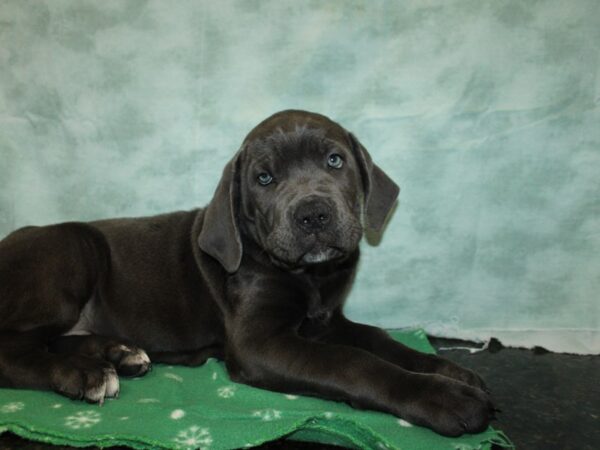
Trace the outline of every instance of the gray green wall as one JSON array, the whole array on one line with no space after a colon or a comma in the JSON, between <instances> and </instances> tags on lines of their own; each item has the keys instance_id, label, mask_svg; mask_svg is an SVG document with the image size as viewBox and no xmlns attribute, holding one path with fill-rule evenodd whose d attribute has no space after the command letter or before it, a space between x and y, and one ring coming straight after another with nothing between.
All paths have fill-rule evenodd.
<instances>
[{"instance_id":1,"label":"gray green wall","mask_svg":"<svg viewBox=\"0 0 600 450\"><path fill-rule=\"evenodd\" d=\"M421 325L438 334L482 338L494 335L511 344L542 345L565 351L600 351L600 2L593 0L547 1L293 1L48 1L4 0L0 4L0 236L21 225L151 214L202 205L208 202L223 167L250 128L274 111L292 107L324 112L356 133L373 157L402 187L399 204L378 247L364 246L364 260L346 311L355 319L390 327Z\"/></svg>"}]
</instances>

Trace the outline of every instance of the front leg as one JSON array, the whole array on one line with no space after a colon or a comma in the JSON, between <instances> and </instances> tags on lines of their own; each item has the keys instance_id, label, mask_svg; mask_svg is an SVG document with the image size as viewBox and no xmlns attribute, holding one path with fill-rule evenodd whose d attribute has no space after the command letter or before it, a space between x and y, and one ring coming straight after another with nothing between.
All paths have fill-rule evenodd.
<instances>
[{"instance_id":1,"label":"front leg","mask_svg":"<svg viewBox=\"0 0 600 450\"><path fill-rule=\"evenodd\" d=\"M246 311L232 321L226 359L228 371L234 380L259 387L282 392L297 393L346 402L355 407L372 409L390 413L416 424L428 427L443 435L458 436L464 433L477 433L486 429L492 416L493 407L487 395L481 390L436 374L422 374L410 372L359 348L310 340L298 336L293 327L293 305L286 305L283 300L277 304L254 306L252 312Z\"/></svg>"},{"instance_id":2,"label":"front leg","mask_svg":"<svg viewBox=\"0 0 600 450\"><path fill-rule=\"evenodd\" d=\"M482 378L474 372L436 355L419 352L396 341L385 331L377 327L352 322L338 311L333 314L327 333L321 339L326 342L347 345L359 348L374 354L383 359L401 367L409 371L423 373L434 373L457 380L477 388L488 391Z\"/></svg>"}]
</instances>

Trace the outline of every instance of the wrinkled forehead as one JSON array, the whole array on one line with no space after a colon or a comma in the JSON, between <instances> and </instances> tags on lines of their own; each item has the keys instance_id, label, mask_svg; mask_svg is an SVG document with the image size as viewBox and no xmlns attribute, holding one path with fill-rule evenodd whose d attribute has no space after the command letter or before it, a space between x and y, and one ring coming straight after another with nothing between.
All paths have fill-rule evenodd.
<instances>
[{"instance_id":1,"label":"wrinkled forehead","mask_svg":"<svg viewBox=\"0 0 600 450\"><path fill-rule=\"evenodd\" d=\"M301 111L285 111L271 116L253 129L244 140L244 151L253 161L302 159L321 155L327 152L347 148L349 143L346 131L340 126L326 117L318 114Z\"/></svg>"},{"instance_id":2,"label":"wrinkled forehead","mask_svg":"<svg viewBox=\"0 0 600 450\"><path fill-rule=\"evenodd\" d=\"M335 141L327 138L325 133L320 129L309 129L300 127L291 131L278 130L266 137L248 142L245 148L246 156L256 162L267 161L277 162L281 160L290 161L294 161L309 160L320 157L329 152L339 150L339 144Z\"/></svg>"}]
</instances>

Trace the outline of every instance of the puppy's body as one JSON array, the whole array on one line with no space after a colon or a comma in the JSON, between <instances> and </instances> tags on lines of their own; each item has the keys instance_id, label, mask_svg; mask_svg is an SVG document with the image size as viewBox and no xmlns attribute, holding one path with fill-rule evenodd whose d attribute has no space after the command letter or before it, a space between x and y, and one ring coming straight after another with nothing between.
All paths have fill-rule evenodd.
<instances>
[{"instance_id":1,"label":"puppy's body","mask_svg":"<svg viewBox=\"0 0 600 450\"><path fill-rule=\"evenodd\" d=\"M492 408L479 376L437 357L422 355L394 342L380 329L347 321L342 312L344 297L353 279L358 258L362 214L370 228L380 229L397 196L398 188L371 160L369 154L352 135L326 117L297 110L275 114L254 129L226 168L211 203L204 209L145 218L108 220L22 228L0 242L0 386L52 389L67 396L100 402L118 393L118 374L139 376L150 368L146 350L154 362L199 365L212 355L224 359L233 380L275 390L319 396L392 413L450 436L483 430L488 424Z\"/></svg>"}]
</instances>

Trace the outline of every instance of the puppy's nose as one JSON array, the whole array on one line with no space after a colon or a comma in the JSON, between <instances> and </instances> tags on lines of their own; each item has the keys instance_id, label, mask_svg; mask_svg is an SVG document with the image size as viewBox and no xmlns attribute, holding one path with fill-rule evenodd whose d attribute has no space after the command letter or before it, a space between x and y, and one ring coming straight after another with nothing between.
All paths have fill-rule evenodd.
<instances>
[{"instance_id":1,"label":"puppy's nose","mask_svg":"<svg viewBox=\"0 0 600 450\"><path fill-rule=\"evenodd\" d=\"M318 199L310 199L301 202L296 209L294 215L294 219L297 226L306 233L311 234L324 230L329 226L331 219L331 208L325 201Z\"/></svg>"}]
</instances>

